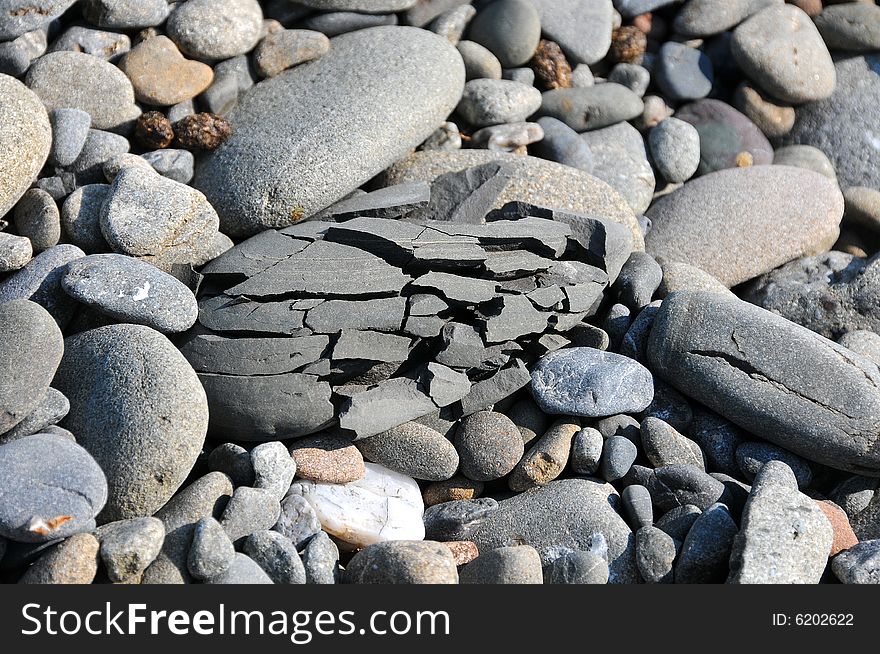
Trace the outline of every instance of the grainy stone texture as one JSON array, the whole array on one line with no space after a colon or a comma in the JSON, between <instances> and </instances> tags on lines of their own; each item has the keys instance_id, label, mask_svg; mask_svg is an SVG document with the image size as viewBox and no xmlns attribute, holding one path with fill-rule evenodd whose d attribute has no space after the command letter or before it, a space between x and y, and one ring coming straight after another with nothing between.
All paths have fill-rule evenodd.
<instances>
[{"instance_id":1,"label":"grainy stone texture","mask_svg":"<svg viewBox=\"0 0 880 654\"><path fill-rule=\"evenodd\" d=\"M843 211L843 198L835 183L814 172L785 166L759 166L751 168L721 171L693 180L677 191L659 200L648 212L653 227L646 237L646 248L655 258L692 265L714 276L729 287L748 280L801 256L814 254L827 250L837 238Z\"/></svg>"},{"instance_id":2,"label":"grainy stone texture","mask_svg":"<svg viewBox=\"0 0 880 654\"><path fill-rule=\"evenodd\" d=\"M752 433L811 460L840 469L875 475L880 466L876 445L880 424L880 379L876 365L829 340L758 307L716 294L686 291L673 294L665 300L656 319L648 345L648 357L654 372L676 387ZM809 366L810 374L804 374L804 366Z\"/></svg>"},{"instance_id":3,"label":"grainy stone texture","mask_svg":"<svg viewBox=\"0 0 880 654\"><path fill-rule=\"evenodd\" d=\"M0 94L4 99L0 109L0 181L0 216L7 213L35 180L49 154L52 135L48 115L40 103L41 98L30 91L20 82L6 75L0 75Z\"/></svg>"},{"instance_id":4,"label":"grainy stone texture","mask_svg":"<svg viewBox=\"0 0 880 654\"><path fill-rule=\"evenodd\" d=\"M228 116L233 126L233 137L199 164L194 183L220 211L224 233L247 236L267 227L283 227L308 217L351 192L426 139L443 122L460 99L464 81L464 67L456 50L441 37L407 27L379 27L343 35L332 41L330 54L317 61L257 85ZM344 102L345 112L314 112L315 105L335 106ZM274 111L275 102L289 103L282 115ZM318 153L325 162L319 165L314 158ZM424 79L431 80L430 89L425 88ZM388 60L398 62L389 68Z\"/></svg>"},{"instance_id":5,"label":"grainy stone texture","mask_svg":"<svg viewBox=\"0 0 880 654\"><path fill-rule=\"evenodd\" d=\"M728 579L730 583L749 584L756 583L799 584L818 583L827 564L833 537L831 525L825 516L812 500L798 491L796 481L789 467L780 462L770 462L761 471L753 486L743 513L740 530L734 540L730 563L731 573Z\"/></svg>"},{"instance_id":6,"label":"grainy stone texture","mask_svg":"<svg viewBox=\"0 0 880 654\"><path fill-rule=\"evenodd\" d=\"M55 380L56 385L71 401L71 412L65 424L76 436L78 442L93 455L107 475L111 495L101 517L107 521L154 514L164 504L186 479L201 449L207 429L208 409L205 393L190 365L165 337L148 327L132 325L110 325L78 334L67 339L65 355Z\"/></svg>"}]
</instances>

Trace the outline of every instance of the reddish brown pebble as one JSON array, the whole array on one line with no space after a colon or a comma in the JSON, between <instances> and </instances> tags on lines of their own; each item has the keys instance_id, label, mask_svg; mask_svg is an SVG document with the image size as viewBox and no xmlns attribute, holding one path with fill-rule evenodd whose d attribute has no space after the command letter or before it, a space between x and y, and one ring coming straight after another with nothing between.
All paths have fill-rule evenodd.
<instances>
[{"instance_id":1,"label":"reddish brown pebble","mask_svg":"<svg viewBox=\"0 0 880 654\"><path fill-rule=\"evenodd\" d=\"M824 500L817 500L816 503L825 515L831 524L833 532L833 537L832 546L828 557L832 557L843 551L850 549L859 543L859 541L850 524L848 517L844 511L834 503Z\"/></svg>"},{"instance_id":2,"label":"reddish brown pebble","mask_svg":"<svg viewBox=\"0 0 880 654\"><path fill-rule=\"evenodd\" d=\"M530 63L535 72L537 79L545 89L550 90L561 88L570 88L572 84L572 69L560 46L553 41L542 39Z\"/></svg>"},{"instance_id":3,"label":"reddish brown pebble","mask_svg":"<svg viewBox=\"0 0 880 654\"><path fill-rule=\"evenodd\" d=\"M809 17L814 17L823 11L823 5L822 0L786 0L788 4L793 4L805 12Z\"/></svg>"},{"instance_id":4,"label":"reddish brown pebble","mask_svg":"<svg viewBox=\"0 0 880 654\"><path fill-rule=\"evenodd\" d=\"M317 434L296 440L292 445L290 452L297 466L296 476L310 481L343 484L362 479L365 473L364 461L360 452L351 441L343 437L326 434Z\"/></svg>"},{"instance_id":5,"label":"reddish brown pebble","mask_svg":"<svg viewBox=\"0 0 880 654\"><path fill-rule=\"evenodd\" d=\"M612 37L612 43L608 54L614 63L629 63L640 64L645 53L647 45L647 38L644 32L637 27L633 26L624 26L613 32Z\"/></svg>"},{"instance_id":6,"label":"reddish brown pebble","mask_svg":"<svg viewBox=\"0 0 880 654\"><path fill-rule=\"evenodd\" d=\"M450 541L443 543L452 553L456 566L462 566L474 560L480 555L476 544L471 541Z\"/></svg>"},{"instance_id":7,"label":"reddish brown pebble","mask_svg":"<svg viewBox=\"0 0 880 654\"><path fill-rule=\"evenodd\" d=\"M170 120L161 111L150 111L142 114L138 119L136 123L134 135L137 142L147 149L158 149L167 148L172 142L175 136L174 129Z\"/></svg>"},{"instance_id":8,"label":"reddish brown pebble","mask_svg":"<svg viewBox=\"0 0 880 654\"><path fill-rule=\"evenodd\" d=\"M197 113L183 118L173 125L177 142L181 147L191 150L213 150L220 146L224 141L228 139L232 132L231 124L223 117L210 113Z\"/></svg>"},{"instance_id":9,"label":"reddish brown pebble","mask_svg":"<svg viewBox=\"0 0 880 654\"><path fill-rule=\"evenodd\" d=\"M423 499L426 506L430 506L456 500L468 500L480 497L484 488L484 483L468 479L461 475L457 475L449 479L432 483L423 490Z\"/></svg>"}]
</instances>

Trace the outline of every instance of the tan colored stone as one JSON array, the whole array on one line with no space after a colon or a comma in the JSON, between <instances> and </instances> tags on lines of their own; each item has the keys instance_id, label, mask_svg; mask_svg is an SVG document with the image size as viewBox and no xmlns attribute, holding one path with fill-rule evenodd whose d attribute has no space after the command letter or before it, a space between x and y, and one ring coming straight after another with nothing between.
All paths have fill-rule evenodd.
<instances>
[{"instance_id":1,"label":"tan colored stone","mask_svg":"<svg viewBox=\"0 0 880 654\"><path fill-rule=\"evenodd\" d=\"M137 100L149 104L159 106L169 106L194 98L211 85L214 76L211 67L203 63L186 59L171 40L164 36L156 36L140 43L127 54L119 66L132 82Z\"/></svg>"},{"instance_id":2,"label":"tan colored stone","mask_svg":"<svg viewBox=\"0 0 880 654\"><path fill-rule=\"evenodd\" d=\"M316 482L343 484L363 479L365 472L364 460L360 452L351 441L343 437L326 434L316 434L295 441L291 447L291 455L297 466L297 477Z\"/></svg>"}]
</instances>

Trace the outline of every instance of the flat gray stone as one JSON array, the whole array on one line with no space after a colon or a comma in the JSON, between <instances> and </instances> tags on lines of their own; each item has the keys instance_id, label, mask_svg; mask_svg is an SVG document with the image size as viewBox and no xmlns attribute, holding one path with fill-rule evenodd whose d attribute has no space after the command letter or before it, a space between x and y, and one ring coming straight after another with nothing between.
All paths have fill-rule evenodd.
<instances>
[{"instance_id":1,"label":"flat gray stone","mask_svg":"<svg viewBox=\"0 0 880 654\"><path fill-rule=\"evenodd\" d=\"M648 358L654 372L666 381L750 432L812 461L852 472L874 474L880 465L875 446L880 427L880 376L874 364L831 341L760 308L716 294L684 291L669 296L664 302L655 321L648 344Z\"/></svg>"},{"instance_id":2,"label":"flat gray stone","mask_svg":"<svg viewBox=\"0 0 880 654\"><path fill-rule=\"evenodd\" d=\"M229 375L273 375L293 372L319 360L329 344L329 337L319 335L288 338L283 337L255 338L245 337L229 338L222 335L203 333L194 330L178 342L178 348L198 373L215 373Z\"/></svg>"},{"instance_id":3,"label":"flat gray stone","mask_svg":"<svg viewBox=\"0 0 880 654\"><path fill-rule=\"evenodd\" d=\"M314 214L344 197L425 140L446 118L460 99L465 70L457 51L439 36L405 27L378 27L336 37L327 56L256 85L229 115L234 135L199 164L194 183L222 213L223 232L236 236L250 235L267 227L284 227ZM314 106L345 106L346 111L314 113ZM432 92L426 94L423 79L434 79ZM281 101L287 108L281 115L273 108ZM331 143L346 142L346 148L330 147ZM390 68L386 64L392 59L400 63ZM277 127L266 131L268 123ZM317 164L317 156L326 163ZM299 180L290 186L290 178Z\"/></svg>"},{"instance_id":4,"label":"flat gray stone","mask_svg":"<svg viewBox=\"0 0 880 654\"><path fill-rule=\"evenodd\" d=\"M65 344L65 354L54 383L70 399L71 411L65 424L76 436L78 442L94 456L108 477L109 500L101 515L105 521L151 515L167 501L188 476L202 447L208 424L208 406L202 386L189 364L167 338L148 327L136 325L113 325L87 331L68 338Z\"/></svg>"},{"instance_id":5,"label":"flat gray stone","mask_svg":"<svg viewBox=\"0 0 880 654\"><path fill-rule=\"evenodd\" d=\"M339 423L342 428L354 432L357 439L370 437L435 411L438 407L429 396L419 388L418 383L412 379L400 377L384 381L369 390L358 393L345 400L339 412Z\"/></svg>"},{"instance_id":6,"label":"flat gray stone","mask_svg":"<svg viewBox=\"0 0 880 654\"><path fill-rule=\"evenodd\" d=\"M680 34L691 37L707 37L727 31L735 27L751 15L765 8L783 4L777 0L695 0L685 4L676 15L674 23L675 31Z\"/></svg>"},{"instance_id":7,"label":"flat gray stone","mask_svg":"<svg viewBox=\"0 0 880 654\"><path fill-rule=\"evenodd\" d=\"M615 354L589 348L570 348L548 354L536 364L532 371L532 392L538 405L547 413L591 417L600 417L641 411L649 405L654 394L654 389L651 373L641 365L631 359Z\"/></svg>"},{"instance_id":8,"label":"flat gray stone","mask_svg":"<svg viewBox=\"0 0 880 654\"><path fill-rule=\"evenodd\" d=\"M113 254L88 255L70 263L61 280L62 288L75 299L119 321L149 326L163 333L172 333L185 331L195 323L198 313L198 306L192 292L181 282L151 265L126 256Z\"/></svg>"},{"instance_id":9,"label":"flat gray stone","mask_svg":"<svg viewBox=\"0 0 880 654\"><path fill-rule=\"evenodd\" d=\"M248 376L201 373L199 378L206 392L211 409L210 420L211 432L231 440L244 441L267 441L306 435L319 431L333 419L334 412L329 384L309 375L294 372L277 375Z\"/></svg>"},{"instance_id":10,"label":"flat gray stone","mask_svg":"<svg viewBox=\"0 0 880 654\"><path fill-rule=\"evenodd\" d=\"M610 126L620 122L633 119L641 115L644 109L644 105L640 97L624 86L609 82L585 88L564 88L544 92L539 115L556 118L578 132L583 132Z\"/></svg>"}]
</instances>

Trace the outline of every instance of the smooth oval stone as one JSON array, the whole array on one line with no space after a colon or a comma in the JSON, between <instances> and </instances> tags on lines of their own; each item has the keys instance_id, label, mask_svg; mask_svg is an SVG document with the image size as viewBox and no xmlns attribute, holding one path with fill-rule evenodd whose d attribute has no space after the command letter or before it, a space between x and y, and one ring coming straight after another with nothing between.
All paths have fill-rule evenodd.
<instances>
[{"instance_id":1,"label":"smooth oval stone","mask_svg":"<svg viewBox=\"0 0 880 654\"><path fill-rule=\"evenodd\" d=\"M55 379L56 387L69 398L72 408L64 424L100 464L107 475L110 492L108 503L101 515L104 521L151 515L161 508L187 477L201 451L208 425L208 406L205 392L190 365L164 335L146 326L122 324L97 328L69 337L65 344L65 355Z\"/></svg>"},{"instance_id":2,"label":"smooth oval stone","mask_svg":"<svg viewBox=\"0 0 880 654\"><path fill-rule=\"evenodd\" d=\"M827 46L831 49L859 52L880 49L880 7L874 4L852 2L840 5L826 6L820 14L814 18L814 22Z\"/></svg>"},{"instance_id":3,"label":"smooth oval stone","mask_svg":"<svg viewBox=\"0 0 880 654\"><path fill-rule=\"evenodd\" d=\"M657 84L667 97L674 101L694 100L706 97L711 92L714 78L712 63L708 56L701 51L683 44L670 41L662 46L654 70L654 76Z\"/></svg>"},{"instance_id":4,"label":"smooth oval stone","mask_svg":"<svg viewBox=\"0 0 880 654\"><path fill-rule=\"evenodd\" d=\"M831 56L819 32L808 15L792 4L782 4L765 9L751 17L734 30L731 45L731 52L740 68L763 89L780 100L796 103L825 99L834 92L836 81L836 73Z\"/></svg>"},{"instance_id":5,"label":"smooth oval stone","mask_svg":"<svg viewBox=\"0 0 880 654\"><path fill-rule=\"evenodd\" d=\"M409 422L372 437L359 440L356 444L362 455L373 462L378 463L407 476L428 481L441 481L451 478L459 467L459 456L451 442L436 430L415 422Z\"/></svg>"},{"instance_id":6,"label":"smooth oval stone","mask_svg":"<svg viewBox=\"0 0 880 654\"><path fill-rule=\"evenodd\" d=\"M696 128L692 125L676 118L669 118L656 125L649 133L649 144L653 160L663 178L672 183L683 183L690 179L696 172L699 165L700 155L700 138Z\"/></svg>"},{"instance_id":7,"label":"smooth oval stone","mask_svg":"<svg viewBox=\"0 0 880 654\"><path fill-rule=\"evenodd\" d=\"M880 474L880 373L873 363L805 328L751 304L712 293L681 291L666 298L654 323L648 346L648 357L654 372L671 384L748 431L805 458L835 468L873 476Z\"/></svg>"},{"instance_id":8,"label":"smooth oval stone","mask_svg":"<svg viewBox=\"0 0 880 654\"><path fill-rule=\"evenodd\" d=\"M183 332L194 324L198 316L198 306L192 291L179 280L151 265L126 256L114 254L99 254L83 257L69 264L61 282L63 288L72 297L121 322L145 325L164 333Z\"/></svg>"},{"instance_id":9,"label":"smooth oval stone","mask_svg":"<svg viewBox=\"0 0 880 654\"><path fill-rule=\"evenodd\" d=\"M782 4L783 0L690 0L677 12L674 23L675 32L682 35L692 37L702 37L711 36L731 29L756 12L771 5Z\"/></svg>"},{"instance_id":10,"label":"smooth oval stone","mask_svg":"<svg viewBox=\"0 0 880 654\"><path fill-rule=\"evenodd\" d=\"M627 87L611 82L607 82L590 87L584 88L564 88L548 91L543 94L542 103L539 113L542 116L549 116L560 120L576 131L581 132L610 126L620 122L630 120L642 115L644 108L643 100Z\"/></svg>"},{"instance_id":11,"label":"smooth oval stone","mask_svg":"<svg viewBox=\"0 0 880 654\"><path fill-rule=\"evenodd\" d=\"M0 433L7 432L28 416L44 397L61 360L63 352L63 338L60 330L50 314L36 303L21 298L0 304L0 400Z\"/></svg>"},{"instance_id":12,"label":"smooth oval stone","mask_svg":"<svg viewBox=\"0 0 880 654\"><path fill-rule=\"evenodd\" d=\"M589 479L555 480L546 485L499 502L498 507L477 526L471 538L481 552L507 546L527 544L538 550L544 563L559 549L590 550L591 544L602 537L607 544L611 583L632 583L637 581L634 552L634 537L628 525L613 508L620 500L612 485Z\"/></svg>"},{"instance_id":13,"label":"smooth oval stone","mask_svg":"<svg viewBox=\"0 0 880 654\"><path fill-rule=\"evenodd\" d=\"M303 65L254 86L228 116L234 130L231 138L199 163L194 183L220 211L223 232L235 236L251 235L266 228L292 225L341 199L422 143L447 117L459 102L464 84L464 66L455 48L447 40L425 31L406 27L378 27L343 35L332 40L330 52L319 60ZM328 107L326 111L314 111L319 106Z\"/></svg>"},{"instance_id":14,"label":"smooth oval stone","mask_svg":"<svg viewBox=\"0 0 880 654\"><path fill-rule=\"evenodd\" d=\"M20 269L26 265L33 257L33 248L30 239L5 232L0 232L0 273L15 271Z\"/></svg>"},{"instance_id":15,"label":"smooth oval stone","mask_svg":"<svg viewBox=\"0 0 880 654\"><path fill-rule=\"evenodd\" d=\"M624 121L611 126L583 133L580 138L587 144L592 154L593 164L592 175L607 183L625 198L636 215L643 213L650 205L655 188L656 182L653 170L648 160L644 141L638 130L629 123Z\"/></svg>"},{"instance_id":16,"label":"smooth oval stone","mask_svg":"<svg viewBox=\"0 0 880 654\"><path fill-rule=\"evenodd\" d=\"M530 0L537 10L541 21L541 30L549 39L558 43L573 63L586 64L594 64L604 58L611 44L612 26L614 9L611 0Z\"/></svg>"},{"instance_id":17,"label":"smooth oval stone","mask_svg":"<svg viewBox=\"0 0 880 654\"><path fill-rule=\"evenodd\" d=\"M0 0L0 41L12 40L23 34L39 29L51 21L57 18L77 0L41 0L37 3L33 0Z\"/></svg>"},{"instance_id":18,"label":"smooth oval stone","mask_svg":"<svg viewBox=\"0 0 880 654\"><path fill-rule=\"evenodd\" d=\"M836 182L836 175L833 166L827 156L820 150L811 146L803 145L792 145L777 149L774 154L773 165L784 165L801 168L819 173Z\"/></svg>"},{"instance_id":19,"label":"smooth oval stone","mask_svg":"<svg viewBox=\"0 0 880 654\"><path fill-rule=\"evenodd\" d=\"M538 12L532 3L527 0L500 0L491 3L478 13L469 26L468 38L484 46L496 55L504 68L513 68L524 65L532 58L539 43L541 32L541 20Z\"/></svg>"},{"instance_id":20,"label":"smooth oval stone","mask_svg":"<svg viewBox=\"0 0 880 654\"><path fill-rule=\"evenodd\" d=\"M25 80L27 85L40 99L48 111L68 107L80 109L90 114L93 128L103 130L118 128L140 116L140 110L135 103L134 89L127 76L115 66L96 57L79 52L62 51L48 54L38 59L30 68Z\"/></svg>"},{"instance_id":21,"label":"smooth oval stone","mask_svg":"<svg viewBox=\"0 0 880 654\"><path fill-rule=\"evenodd\" d=\"M365 463L366 473L362 479L343 485L304 481L294 482L289 493L301 494L312 506L326 532L344 542L359 548L376 543L394 540L420 540L424 538L425 530L422 518L424 506L419 487L413 479L395 472L376 464Z\"/></svg>"},{"instance_id":22,"label":"smooth oval stone","mask_svg":"<svg viewBox=\"0 0 880 654\"><path fill-rule=\"evenodd\" d=\"M166 27L168 35L184 53L193 57L210 60L227 59L250 51L255 47L261 36L263 14L258 0L191 0L180 5L169 15Z\"/></svg>"},{"instance_id":23,"label":"smooth oval stone","mask_svg":"<svg viewBox=\"0 0 880 654\"><path fill-rule=\"evenodd\" d=\"M107 500L107 482L101 469L89 453L80 446L62 437L50 434L35 434L0 446L0 535L19 542L40 543L59 539L94 528L94 519Z\"/></svg>"},{"instance_id":24,"label":"smooth oval stone","mask_svg":"<svg viewBox=\"0 0 880 654\"><path fill-rule=\"evenodd\" d=\"M703 99L683 107L676 112L675 117L691 124L697 129L700 137L700 164L697 172L704 174L721 169L755 165L763 165L773 163L773 149L768 140L756 125L744 115L726 103L713 99Z\"/></svg>"},{"instance_id":25,"label":"smooth oval stone","mask_svg":"<svg viewBox=\"0 0 880 654\"><path fill-rule=\"evenodd\" d=\"M797 108L795 124L791 131L783 140L783 144L804 144L816 147L823 151L832 162L842 188L857 186L880 188L880 167L874 165L880 152L880 114L875 110L880 104L880 55L874 54L866 56L843 59L836 63L837 85L835 92L828 99L805 104Z\"/></svg>"},{"instance_id":26,"label":"smooth oval stone","mask_svg":"<svg viewBox=\"0 0 880 654\"><path fill-rule=\"evenodd\" d=\"M656 258L692 265L712 275L729 287L766 273L793 259L826 251L837 239L844 207L843 196L834 182L815 172L786 166L760 166L750 168L723 170L692 180L673 193L660 199L647 213L653 227L646 237L646 250Z\"/></svg>"},{"instance_id":27,"label":"smooth oval stone","mask_svg":"<svg viewBox=\"0 0 880 654\"><path fill-rule=\"evenodd\" d=\"M52 133L47 112L36 95L20 82L12 77L0 74L0 98L4 99L0 105L0 216L5 215L18 201L36 179L48 156L52 139Z\"/></svg>"},{"instance_id":28,"label":"smooth oval stone","mask_svg":"<svg viewBox=\"0 0 880 654\"><path fill-rule=\"evenodd\" d=\"M532 393L539 407L546 413L557 415L574 415L588 417L599 417L610 416L620 413L635 413L643 410L649 406L654 395L654 388L651 373L639 363L627 357L590 348L568 348L546 355L533 367L531 385Z\"/></svg>"},{"instance_id":29,"label":"smooth oval stone","mask_svg":"<svg viewBox=\"0 0 880 654\"><path fill-rule=\"evenodd\" d=\"M533 157L479 150L464 150L455 152L418 152L397 163L384 173L382 180L385 186L421 181L432 182L445 173L458 172L494 161L501 162L514 176L499 194L493 209L500 209L510 201L523 201L536 205L556 208L584 215L596 216L628 227L633 235L634 249L643 250L643 236L632 210L621 196L606 183L584 172L565 165Z\"/></svg>"}]
</instances>

